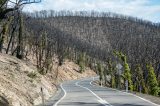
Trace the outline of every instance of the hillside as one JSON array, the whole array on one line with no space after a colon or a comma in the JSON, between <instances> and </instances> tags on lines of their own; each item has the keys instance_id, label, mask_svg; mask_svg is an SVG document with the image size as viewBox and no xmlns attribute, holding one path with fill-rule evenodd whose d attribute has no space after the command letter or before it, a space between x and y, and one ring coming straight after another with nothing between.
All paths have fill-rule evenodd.
<instances>
[{"instance_id":1,"label":"hillside","mask_svg":"<svg viewBox=\"0 0 160 106\"><path fill-rule=\"evenodd\" d=\"M43 104L54 106L69 105L77 106L86 105L111 105L124 106L128 105L137 106L150 106L159 104L160 96L160 23L153 23L155 22L159 22L158 18L159 3L157 0L153 1L145 0L141 1L137 0L129 0L111 1L99 0L95 1L83 0L47 0L1 0L0 3L0 106L35 106ZM117 13L107 12L104 11L114 11ZM128 14L131 16L121 15L123 14ZM136 18L138 17L143 17L143 19ZM149 19L150 21L144 19Z\"/></svg>"},{"instance_id":2,"label":"hillside","mask_svg":"<svg viewBox=\"0 0 160 106\"><path fill-rule=\"evenodd\" d=\"M0 106L4 105L7 106L7 104L10 106L31 106L36 105L42 103L41 96L41 86L43 89L45 101L46 100L53 96L56 91L58 84L59 84L63 81L81 78L84 77L94 76L95 74L94 72L87 68L85 72L83 74L79 73L79 66L72 62L66 61L65 61L63 65L59 67L57 66L56 60L54 63L54 66L51 72L47 73L46 75L42 75L38 73L36 67L31 62L23 60L20 60L15 57L7 55L1 54L0 55ZM58 73L57 79L56 76L57 68L58 67Z\"/></svg>"},{"instance_id":3,"label":"hillside","mask_svg":"<svg viewBox=\"0 0 160 106\"><path fill-rule=\"evenodd\" d=\"M59 55L59 60L62 61L64 57L77 63L81 63L80 60L84 62L84 65L102 73L100 69L104 70L105 73L99 75L112 75L116 80L118 72L116 67L118 63L122 65L123 69L122 68L121 78L125 81L124 72L129 72L125 75L131 74L127 78L129 77L130 85L132 82L134 91L139 91L141 86L143 85L142 93L151 93L150 87L149 80L154 79L156 87L156 95L159 93L158 86L160 86L160 47L160 24L147 21L133 17L125 16L117 14L111 13L86 12L84 11L77 12L65 11L58 12L54 11L42 11L24 15L24 17L27 21L25 22L26 30L26 34L35 40L30 40L35 47L41 40L47 41L50 49L55 53ZM123 89L126 87L123 81L122 88ZM103 68L97 68L101 66ZM148 75L152 73L154 75ZM149 78L153 76L155 78ZM111 81L110 84L111 87Z\"/></svg>"},{"instance_id":4,"label":"hillside","mask_svg":"<svg viewBox=\"0 0 160 106\"><path fill-rule=\"evenodd\" d=\"M159 62L158 58L154 58L160 56L159 52L160 50L159 46L160 38L160 25L158 24L131 17L110 13L99 13L79 12L75 13L69 12L65 12L43 11L41 12L34 13L27 15L31 18L27 18L26 25L28 29L28 32L32 32L35 35L40 35L44 32L47 32L48 39L56 46L56 42L59 42L62 47L67 48L73 48L81 52L85 52L93 58L99 59L105 61L108 57L113 58L112 53L113 50L121 51L127 55L131 65L138 63L146 62L150 60L151 61L155 61L157 67ZM33 29L36 30L37 31L33 31Z\"/></svg>"},{"instance_id":5,"label":"hillside","mask_svg":"<svg viewBox=\"0 0 160 106\"><path fill-rule=\"evenodd\" d=\"M118 87L120 82L121 86L120 89L125 89L125 79L129 80L129 90L151 94L156 96L160 95L159 89L160 83L160 42L160 24L157 24L131 17L108 13L95 13L91 14L84 12L73 13L71 12L50 12L44 11L38 12L29 14L23 14L19 20L19 17L14 17L12 21L7 21L7 24L2 27L2 35L1 51L2 53L0 59L0 85L1 83L0 92L1 90L0 100L4 102L19 106L21 104L25 106L29 106L40 103L41 99L40 89L43 88L45 93L45 99L47 99L55 93L57 85L63 81L68 80L91 76L95 75L94 70L99 74L102 82L110 87ZM118 77L117 66L118 63L122 65L122 74ZM108 82L106 78L107 75L112 77ZM123 81L117 81L119 77ZM16 22L20 24L13 24ZM155 83L153 85L149 82ZM5 52L8 55L4 55Z\"/></svg>"}]
</instances>

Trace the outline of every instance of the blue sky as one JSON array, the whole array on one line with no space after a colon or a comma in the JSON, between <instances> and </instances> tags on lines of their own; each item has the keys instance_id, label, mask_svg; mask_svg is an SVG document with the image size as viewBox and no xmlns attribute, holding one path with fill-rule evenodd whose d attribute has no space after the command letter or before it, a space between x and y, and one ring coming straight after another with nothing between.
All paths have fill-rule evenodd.
<instances>
[{"instance_id":1,"label":"blue sky","mask_svg":"<svg viewBox=\"0 0 160 106\"><path fill-rule=\"evenodd\" d=\"M136 17L155 22L160 22L160 0L42 0L42 2L38 4L36 4L26 5L23 10L26 11L32 12L42 10L58 10L56 11L64 10L81 11L91 11L91 10L107 12L112 12L127 15Z\"/></svg>"}]
</instances>

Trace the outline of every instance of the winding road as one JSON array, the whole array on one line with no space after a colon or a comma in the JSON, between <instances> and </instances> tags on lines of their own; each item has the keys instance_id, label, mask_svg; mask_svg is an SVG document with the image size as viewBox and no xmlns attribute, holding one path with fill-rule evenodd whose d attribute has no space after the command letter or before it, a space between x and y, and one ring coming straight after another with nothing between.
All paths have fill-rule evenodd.
<instances>
[{"instance_id":1,"label":"winding road","mask_svg":"<svg viewBox=\"0 0 160 106\"><path fill-rule=\"evenodd\" d=\"M45 106L160 106L160 105L157 105L147 100L132 94L116 90L109 88L102 87L94 85L92 85L93 78L88 78L84 79L65 82L64 83L60 85L61 89L59 89L58 93L52 98L47 102Z\"/></svg>"}]
</instances>

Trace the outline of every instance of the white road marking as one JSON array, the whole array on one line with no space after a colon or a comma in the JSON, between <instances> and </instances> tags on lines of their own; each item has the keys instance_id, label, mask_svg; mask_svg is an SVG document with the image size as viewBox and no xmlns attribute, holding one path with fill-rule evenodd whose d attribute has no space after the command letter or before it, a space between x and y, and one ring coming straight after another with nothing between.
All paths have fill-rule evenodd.
<instances>
[{"instance_id":1,"label":"white road marking","mask_svg":"<svg viewBox=\"0 0 160 106\"><path fill-rule=\"evenodd\" d=\"M65 97L67 93L66 92L64 88L63 89L63 84L60 85L60 86L64 93L63 97L56 102L53 106L57 106Z\"/></svg>"},{"instance_id":2,"label":"white road marking","mask_svg":"<svg viewBox=\"0 0 160 106\"><path fill-rule=\"evenodd\" d=\"M78 83L80 82L76 82L75 85L83 88L88 90L89 91L100 100L97 101L106 106L113 106L106 101L101 98L88 88L80 85ZM148 100L133 94L121 91L116 89L110 88L107 87L109 89L115 90L119 92L125 93L136 97L142 100L152 104L156 106L160 106L160 105L154 103ZM66 92L64 88L63 89L63 84L60 85L60 86L64 93L63 97L56 102L53 106L57 106L65 97L67 93ZM92 84L93 80L92 82L91 80L90 85L94 86L96 86ZM106 87L102 87L105 88L106 88ZM99 87L100 87L100 86L99 85Z\"/></svg>"},{"instance_id":3,"label":"white road marking","mask_svg":"<svg viewBox=\"0 0 160 106\"><path fill-rule=\"evenodd\" d=\"M134 94L133 94L126 92L120 91L118 92L122 92L136 97L142 100L147 102L156 106L160 106L160 105L157 104L150 101L146 99L141 97Z\"/></svg>"},{"instance_id":4,"label":"white road marking","mask_svg":"<svg viewBox=\"0 0 160 106\"><path fill-rule=\"evenodd\" d=\"M159 105L148 100L139 96L137 96L137 95L126 92L121 91L116 89L105 87L102 86L102 88L106 88L118 91L119 92L120 92L134 96L142 100L147 102L156 106L160 106L160 105ZM90 85L94 86L96 86L92 84L93 80L92 82L91 80ZM99 87L101 87L100 85Z\"/></svg>"},{"instance_id":5,"label":"white road marking","mask_svg":"<svg viewBox=\"0 0 160 106\"><path fill-rule=\"evenodd\" d=\"M90 92L96 97L98 98L98 102L99 102L105 106L113 106L110 104L106 101L101 98L88 88L80 85L78 83L80 82L76 82L75 85L88 90Z\"/></svg>"}]
</instances>

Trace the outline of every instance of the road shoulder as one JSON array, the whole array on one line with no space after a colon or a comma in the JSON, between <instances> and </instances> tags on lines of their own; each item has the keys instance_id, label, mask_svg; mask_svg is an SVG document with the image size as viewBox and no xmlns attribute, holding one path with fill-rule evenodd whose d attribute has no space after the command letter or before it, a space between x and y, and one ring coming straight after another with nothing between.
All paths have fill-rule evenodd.
<instances>
[{"instance_id":1,"label":"road shoulder","mask_svg":"<svg viewBox=\"0 0 160 106\"><path fill-rule=\"evenodd\" d=\"M156 97L151 95L141 93L135 92L131 92L133 93L127 93L133 95L133 96L137 96L137 97L142 99L146 101L152 102L154 104L158 106L160 106L160 97ZM102 87L98 85L97 81L92 81L90 84L94 86L97 86ZM125 91L119 90L118 91L126 93ZM117 89L110 88L110 89L117 90ZM108 88L110 87L105 87ZM104 86L103 85L103 87L104 87Z\"/></svg>"}]
</instances>

